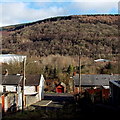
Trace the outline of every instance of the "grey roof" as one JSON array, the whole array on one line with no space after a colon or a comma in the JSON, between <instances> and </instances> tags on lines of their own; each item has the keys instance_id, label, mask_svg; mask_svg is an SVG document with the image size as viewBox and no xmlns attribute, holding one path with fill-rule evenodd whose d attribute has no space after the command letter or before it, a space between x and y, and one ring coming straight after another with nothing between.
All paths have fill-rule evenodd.
<instances>
[{"instance_id":1,"label":"grey roof","mask_svg":"<svg viewBox=\"0 0 120 120\"><path fill-rule=\"evenodd\" d=\"M120 75L114 75L100 74L93 75L89 74L84 74L86 75L81 75L81 85L84 86L96 86L109 85L109 81L112 80L119 80L120 79ZM79 79L79 75L77 74L78 75L73 76L74 84L75 86L79 86L79 82L80 84Z\"/></svg>"},{"instance_id":2,"label":"grey roof","mask_svg":"<svg viewBox=\"0 0 120 120\"><path fill-rule=\"evenodd\" d=\"M59 82L57 86L61 85L65 88L66 88L66 84L62 82Z\"/></svg>"},{"instance_id":3,"label":"grey roof","mask_svg":"<svg viewBox=\"0 0 120 120\"><path fill-rule=\"evenodd\" d=\"M120 88L120 81L111 80L110 83L111 85L111 83Z\"/></svg>"},{"instance_id":4,"label":"grey roof","mask_svg":"<svg viewBox=\"0 0 120 120\"><path fill-rule=\"evenodd\" d=\"M8 76L2 75L2 85L18 85L18 84L22 86L22 80L23 76L17 75L6 75ZM41 76L39 75L26 75L25 85L28 86L38 86L40 84L40 80Z\"/></svg>"},{"instance_id":5,"label":"grey roof","mask_svg":"<svg viewBox=\"0 0 120 120\"><path fill-rule=\"evenodd\" d=\"M40 82L41 75L26 75L26 79L25 84L27 86L37 86L41 83Z\"/></svg>"},{"instance_id":6,"label":"grey roof","mask_svg":"<svg viewBox=\"0 0 120 120\"><path fill-rule=\"evenodd\" d=\"M20 84L20 83L22 80L23 76L15 75L6 75L8 76L2 75L2 85L16 85Z\"/></svg>"}]
</instances>

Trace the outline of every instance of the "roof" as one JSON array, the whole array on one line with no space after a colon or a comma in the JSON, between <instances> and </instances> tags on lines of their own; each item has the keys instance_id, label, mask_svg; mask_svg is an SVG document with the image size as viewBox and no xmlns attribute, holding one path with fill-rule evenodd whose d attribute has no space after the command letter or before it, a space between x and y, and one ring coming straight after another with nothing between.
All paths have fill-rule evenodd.
<instances>
[{"instance_id":1,"label":"roof","mask_svg":"<svg viewBox=\"0 0 120 120\"><path fill-rule=\"evenodd\" d=\"M2 85L16 85L20 84L22 87L22 80L23 76L17 75L6 75L8 76L2 75ZM38 86L40 84L40 80L41 76L39 75L26 75L25 85L28 86Z\"/></svg>"},{"instance_id":2,"label":"roof","mask_svg":"<svg viewBox=\"0 0 120 120\"><path fill-rule=\"evenodd\" d=\"M120 75L114 75L100 74L93 75L89 74L91 75L87 74L85 75L81 75L81 85L84 86L98 86L109 85L109 81L112 80L119 80L120 76ZM74 84L75 86L79 86L79 75L78 74L74 76L73 75Z\"/></svg>"},{"instance_id":3,"label":"roof","mask_svg":"<svg viewBox=\"0 0 120 120\"><path fill-rule=\"evenodd\" d=\"M60 84L64 87L66 87L66 84L62 82Z\"/></svg>"},{"instance_id":4,"label":"roof","mask_svg":"<svg viewBox=\"0 0 120 120\"><path fill-rule=\"evenodd\" d=\"M65 88L66 87L65 83L61 82L60 82L56 85L59 86L63 86Z\"/></svg>"},{"instance_id":5,"label":"roof","mask_svg":"<svg viewBox=\"0 0 120 120\"><path fill-rule=\"evenodd\" d=\"M37 86L41 83L40 82L41 75L26 75L26 79L25 84L27 86Z\"/></svg>"},{"instance_id":6,"label":"roof","mask_svg":"<svg viewBox=\"0 0 120 120\"><path fill-rule=\"evenodd\" d=\"M93 61L97 62L109 62L111 60L103 59L97 59Z\"/></svg>"},{"instance_id":7,"label":"roof","mask_svg":"<svg viewBox=\"0 0 120 120\"><path fill-rule=\"evenodd\" d=\"M64 88L64 86L60 85L59 85L55 88Z\"/></svg>"},{"instance_id":8,"label":"roof","mask_svg":"<svg viewBox=\"0 0 120 120\"><path fill-rule=\"evenodd\" d=\"M22 80L23 76L15 75L6 75L8 76L2 75L2 85L16 85L20 84L20 83Z\"/></svg>"},{"instance_id":9,"label":"roof","mask_svg":"<svg viewBox=\"0 0 120 120\"><path fill-rule=\"evenodd\" d=\"M13 54L0 54L0 63L9 63L18 62L22 62L25 58L26 60L26 56Z\"/></svg>"},{"instance_id":10,"label":"roof","mask_svg":"<svg viewBox=\"0 0 120 120\"><path fill-rule=\"evenodd\" d=\"M112 83L116 86L120 88L120 81L111 80L110 83Z\"/></svg>"}]
</instances>

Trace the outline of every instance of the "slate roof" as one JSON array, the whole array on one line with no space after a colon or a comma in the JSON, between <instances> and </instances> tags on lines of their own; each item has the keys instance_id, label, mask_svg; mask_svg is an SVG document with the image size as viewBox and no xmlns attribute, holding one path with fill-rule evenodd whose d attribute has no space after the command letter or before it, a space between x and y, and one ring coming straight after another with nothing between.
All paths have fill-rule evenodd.
<instances>
[{"instance_id":1,"label":"slate roof","mask_svg":"<svg viewBox=\"0 0 120 120\"><path fill-rule=\"evenodd\" d=\"M111 85L111 83L120 88L120 81L111 80L110 83Z\"/></svg>"},{"instance_id":2,"label":"slate roof","mask_svg":"<svg viewBox=\"0 0 120 120\"><path fill-rule=\"evenodd\" d=\"M20 84L22 87L22 82L23 76L17 75L8 75L6 76L2 75L2 85L16 85ZM26 75L25 85L28 86L38 86L40 82L40 77L42 76L38 75Z\"/></svg>"},{"instance_id":3,"label":"slate roof","mask_svg":"<svg viewBox=\"0 0 120 120\"><path fill-rule=\"evenodd\" d=\"M64 87L65 89L66 85L66 84L62 82L58 82L60 83L56 86L60 86L60 85Z\"/></svg>"},{"instance_id":4,"label":"slate roof","mask_svg":"<svg viewBox=\"0 0 120 120\"><path fill-rule=\"evenodd\" d=\"M40 82L41 75L26 75L26 79L25 84L27 86L37 86L41 83Z\"/></svg>"},{"instance_id":5,"label":"slate roof","mask_svg":"<svg viewBox=\"0 0 120 120\"><path fill-rule=\"evenodd\" d=\"M109 85L109 81L112 80L119 80L120 79L120 75L111 75L103 74L99 74L93 75L89 74L85 75L87 74L83 75L81 75L81 85L84 86L98 86ZM75 86L79 86L79 75L78 74L74 76L73 75L74 84Z\"/></svg>"},{"instance_id":6,"label":"slate roof","mask_svg":"<svg viewBox=\"0 0 120 120\"><path fill-rule=\"evenodd\" d=\"M16 85L20 84L20 83L22 80L23 76L15 75L6 75L8 76L2 75L2 85Z\"/></svg>"}]
</instances>

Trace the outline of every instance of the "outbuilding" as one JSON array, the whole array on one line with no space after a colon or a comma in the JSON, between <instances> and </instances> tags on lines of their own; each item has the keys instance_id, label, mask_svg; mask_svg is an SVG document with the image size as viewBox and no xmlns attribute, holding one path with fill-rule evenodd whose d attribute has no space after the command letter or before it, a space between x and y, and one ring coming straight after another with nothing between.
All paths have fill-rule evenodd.
<instances>
[{"instance_id":1,"label":"outbuilding","mask_svg":"<svg viewBox=\"0 0 120 120\"><path fill-rule=\"evenodd\" d=\"M62 82L60 82L56 87L56 93L65 93L66 91L66 85Z\"/></svg>"}]
</instances>

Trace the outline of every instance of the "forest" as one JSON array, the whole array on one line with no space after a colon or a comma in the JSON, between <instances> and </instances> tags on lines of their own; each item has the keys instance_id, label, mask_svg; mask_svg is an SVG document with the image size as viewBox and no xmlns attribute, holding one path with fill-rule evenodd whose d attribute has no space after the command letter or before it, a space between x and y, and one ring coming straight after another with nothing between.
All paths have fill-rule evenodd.
<instances>
[{"instance_id":1,"label":"forest","mask_svg":"<svg viewBox=\"0 0 120 120\"><path fill-rule=\"evenodd\" d=\"M24 53L28 55L29 56L44 56L60 54L61 55L78 55L78 51L79 47L83 55L91 57L101 54L117 54L119 46L118 45L119 41L118 40L118 16L116 15L85 15L80 15L76 16L72 16L62 17L51 18L33 23L11 26L1 28L2 30L2 52L5 53Z\"/></svg>"},{"instance_id":2,"label":"forest","mask_svg":"<svg viewBox=\"0 0 120 120\"><path fill-rule=\"evenodd\" d=\"M17 25L8 26L0 28L0 33L2 33L2 53L5 54L20 54L27 55L27 67L26 72L29 74L38 74L43 73L47 79L53 79L57 78L61 81L72 75L73 72L79 72L79 61L78 57L81 52L81 69L83 74L93 74L100 73L105 74L118 73L118 63L119 49L118 28L119 24L118 15L97 15L81 15L63 16L50 18L30 23L26 23ZM94 63L94 59L104 58L112 61L108 63ZM18 72L20 72L16 64L13 68ZM15 72L14 70L10 70L11 74L14 74ZM4 69L7 65L4 65L6 66L2 68ZM9 67L8 69L13 69Z\"/></svg>"}]
</instances>

